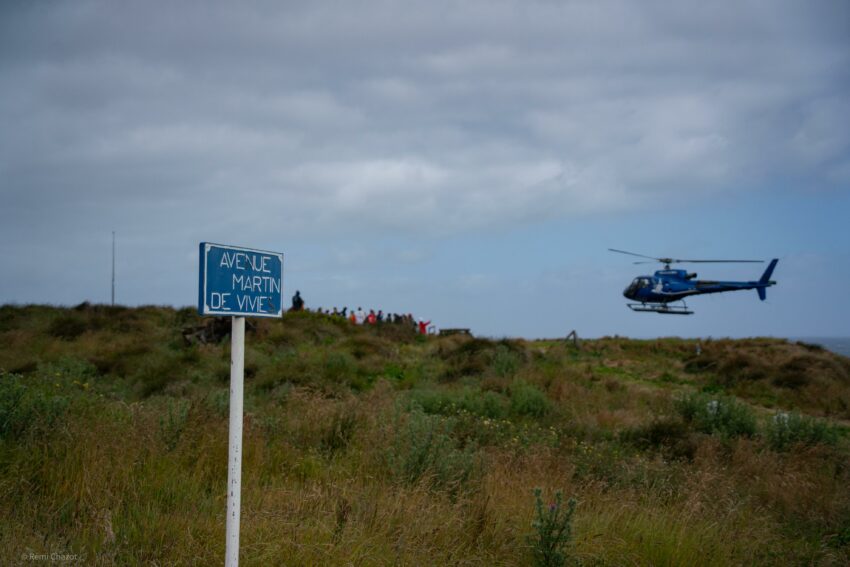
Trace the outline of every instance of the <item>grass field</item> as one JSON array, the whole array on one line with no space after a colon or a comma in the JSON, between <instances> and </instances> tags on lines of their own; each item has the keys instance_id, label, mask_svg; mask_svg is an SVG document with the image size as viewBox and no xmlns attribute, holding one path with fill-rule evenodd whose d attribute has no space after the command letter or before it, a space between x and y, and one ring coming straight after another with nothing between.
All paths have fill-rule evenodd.
<instances>
[{"instance_id":1,"label":"grass field","mask_svg":"<svg viewBox=\"0 0 850 567\"><path fill-rule=\"evenodd\" d=\"M321 315L297 312L278 320L261 320L247 334L241 549L242 565L511 565L556 564L605 565L849 565L850 557L850 360L813 346L772 339L702 341L667 339L640 341L614 337L582 342L577 349L567 342L422 337L400 326L359 327ZM85 305L70 309L41 306L0 306L0 565L32 564L55 552L91 565L213 565L223 563L226 493L229 342L190 346L181 337L182 328L202 323L194 311L155 307L119 308ZM541 535L541 514L563 512L570 497L576 501L569 536L553 543ZM539 488L543 506L537 508L534 489ZM560 554L544 554L547 543Z\"/></svg>"}]
</instances>

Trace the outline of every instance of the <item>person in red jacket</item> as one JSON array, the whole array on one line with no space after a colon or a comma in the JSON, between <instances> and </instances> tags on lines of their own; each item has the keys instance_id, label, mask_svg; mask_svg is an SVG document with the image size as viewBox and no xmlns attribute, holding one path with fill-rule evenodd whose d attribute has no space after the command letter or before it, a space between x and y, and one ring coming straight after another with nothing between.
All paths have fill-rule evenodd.
<instances>
[{"instance_id":1,"label":"person in red jacket","mask_svg":"<svg viewBox=\"0 0 850 567\"><path fill-rule=\"evenodd\" d=\"M418 323L419 329L419 333L423 335L427 335L427 329L428 325L432 322L430 320L426 322L421 318L420 318Z\"/></svg>"},{"instance_id":2,"label":"person in red jacket","mask_svg":"<svg viewBox=\"0 0 850 567\"><path fill-rule=\"evenodd\" d=\"M366 322L371 325L372 325L376 324L377 320L377 319L376 315L373 309L370 309L370 311L366 318Z\"/></svg>"}]
</instances>

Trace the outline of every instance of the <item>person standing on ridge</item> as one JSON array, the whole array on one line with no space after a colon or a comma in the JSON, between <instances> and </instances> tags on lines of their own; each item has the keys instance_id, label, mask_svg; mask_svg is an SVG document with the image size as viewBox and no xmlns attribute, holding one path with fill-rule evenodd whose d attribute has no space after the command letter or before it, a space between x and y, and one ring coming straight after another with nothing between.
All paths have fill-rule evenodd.
<instances>
[{"instance_id":1,"label":"person standing on ridge","mask_svg":"<svg viewBox=\"0 0 850 567\"><path fill-rule=\"evenodd\" d=\"M300 291L296 290L295 294L292 298L292 306L291 311L299 311L303 310L304 306L304 301L300 295Z\"/></svg>"},{"instance_id":2,"label":"person standing on ridge","mask_svg":"<svg viewBox=\"0 0 850 567\"><path fill-rule=\"evenodd\" d=\"M423 335L427 335L427 329L428 325L432 322L430 320L426 322L421 318L420 318L418 323L419 333Z\"/></svg>"}]
</instances>

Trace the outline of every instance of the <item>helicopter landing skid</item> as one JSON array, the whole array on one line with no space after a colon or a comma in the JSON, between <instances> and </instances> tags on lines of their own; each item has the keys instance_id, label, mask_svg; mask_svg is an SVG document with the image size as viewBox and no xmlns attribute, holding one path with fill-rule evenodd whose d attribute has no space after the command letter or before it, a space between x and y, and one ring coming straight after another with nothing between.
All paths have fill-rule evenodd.
<instances>
[{"instance_id":1,"label":"helicopter landing skid","mask_svg":"<svg viewBox=\"0 0 850 567\"><path fill-rule=\"evenodd\" d=\"M658 304L632 303L626 304L630 309L636 312L652 312L662 314L668 314L689 315L694 313L694 311L688 309L687 305L683 301L681 305Z\"/></svg>"}]
</instances>

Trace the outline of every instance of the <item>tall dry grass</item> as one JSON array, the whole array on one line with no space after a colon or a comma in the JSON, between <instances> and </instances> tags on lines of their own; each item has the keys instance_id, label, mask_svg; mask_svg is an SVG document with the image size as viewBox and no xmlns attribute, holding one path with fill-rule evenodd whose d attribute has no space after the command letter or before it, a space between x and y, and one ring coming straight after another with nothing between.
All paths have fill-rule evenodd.
<instances>
[{"instance_id":1,"label":"tall dry grass","mask_svg":"<svg viewBox=\"0 0 850 567\"><path fill-rule=\"evenodd\" d=\"M754 435L741 437L703 427L682 415L676 402L699 388L720 396L708 369L695 373L685 368L693 356L693 344L683 340L631 341L615 338L586 343L580 350L556 342L486 341L458 337L427 339L357 328L311 314L300 314L280 322L261 322L250 337L243 457L242 562L246 565L530 565L535 486L549 499L557 490L578 500L569 554L583 565L842 565L850 563L850 476L845 430L832 442L772 448L763 432L772 415L757 403L751 410L757 421ZM20 564L22 554L59 552L83 554L88 565L204 565L220 563L223 555L227 438L227 345L183 346L179 326L197 322L191 312L154 308L113 312L87 306L75 311L36 307L0 309L0 421L5 419L0 451L0 564ZM793 344L765 342L759 349L794 349Z\"/></svg>"}]
</instances>

